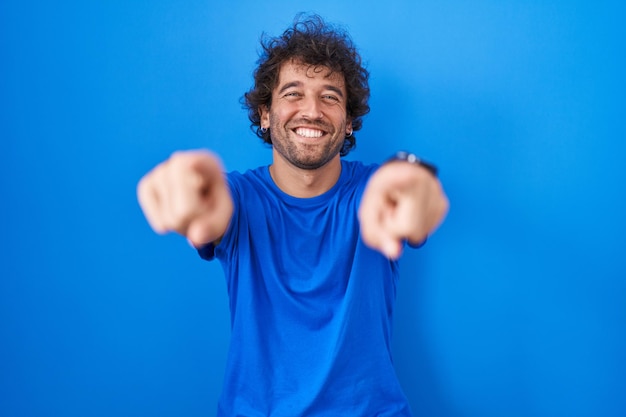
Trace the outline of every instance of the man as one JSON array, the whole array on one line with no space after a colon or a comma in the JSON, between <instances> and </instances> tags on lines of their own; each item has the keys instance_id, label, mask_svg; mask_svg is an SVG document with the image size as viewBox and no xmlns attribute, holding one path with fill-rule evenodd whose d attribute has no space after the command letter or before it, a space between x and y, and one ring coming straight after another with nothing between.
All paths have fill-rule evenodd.
<instances>
[{"instance_id":1,"label":"man","mask_svg":"<svg viewBox=\"0 0 626 417\"><path fill-rule=\"evenodd\" d=\"M232 335L218 416L410 416L409 406L394 373L390 350L390 338L398 270L397 260L406 244L419 245L435 230L447 212L448 202L435 175L434 167L404 153L377 167L340 159L355 145L354 132L361 128L363 115L368 112L368 75L348 35L325 24L319 16L297 21L278 38L265 39L253 87L245 96L250 120L259 137L272 146L273 164L242 173L223 174L218 156L206 151L178 152L159 165L139 181L138 198L150 225L158 232L176 231L187 238L205 259L218 258L224 267L230 304Z\"/></svg>"}]
</instances>

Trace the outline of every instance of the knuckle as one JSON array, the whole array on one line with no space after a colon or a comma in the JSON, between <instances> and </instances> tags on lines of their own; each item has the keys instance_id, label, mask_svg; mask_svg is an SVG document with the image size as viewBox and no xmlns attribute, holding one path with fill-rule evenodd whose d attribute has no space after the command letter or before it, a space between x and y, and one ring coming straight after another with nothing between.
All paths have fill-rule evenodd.
<instances>
[{"instance_id":1,"label":"knuckle","mask_svg":"<svg viewBox=\"0 0 626 417\"><path fill-rule=\"evenodd\" d=\"M143 177L138 183L136 189L136 193L140 203L144 201L146 197L148 184L146 177Z\"/></svg>"},{"instance_id":2,"label":"knuckle","mask_svg":"<svg viewBox=\"0 0 626 417\"><path fill-rule=\"evenodd\" d=\"M177 151L173 152L167 161L167 165L169 169L175 173L183 172L188 170L192 164L193 160L193 156L189 152L183 151Z\"/></svg>"}]
</instances>

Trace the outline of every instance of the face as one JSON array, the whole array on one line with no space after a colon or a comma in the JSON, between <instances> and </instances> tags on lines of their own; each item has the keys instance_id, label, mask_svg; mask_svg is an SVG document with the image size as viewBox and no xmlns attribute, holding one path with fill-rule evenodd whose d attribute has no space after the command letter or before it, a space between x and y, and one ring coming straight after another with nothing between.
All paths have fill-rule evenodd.
<instances>
[{"instance_id":1,"label":"face","mask_svg":"<svg viewBox=\"0 0 626 417\"><path fill-rule=\"evenodd\" d=\"M352 133L351 121L347 116L346 106L347 96L343 74L333 73L326 67L305 65L296 61L287 61L280 69L278 83L272 94L272 102L270 110L264 107L260 109L262 127L270 129L275 156L298 168L310 170L320 168L335 158L339 159L339 153L343 145L345 136Z\"/></svg>"}]
</instances>

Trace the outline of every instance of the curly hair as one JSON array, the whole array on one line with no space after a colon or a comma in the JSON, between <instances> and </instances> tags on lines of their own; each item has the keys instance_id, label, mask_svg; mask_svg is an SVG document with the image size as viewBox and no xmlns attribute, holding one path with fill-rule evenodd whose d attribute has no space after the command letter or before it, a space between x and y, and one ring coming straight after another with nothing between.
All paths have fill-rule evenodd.
<instances>
[{"instance_id":1,"label":"curly hair","mask_svg":"<svg viewBox=\"0 0 626 417\"><path fill-rule=\"evenodd\" d=\"M270 130L261 130L261 119L259 111L261 106L271 107L272 93L278 82L280 68L284 62L295 59L307 65L328 67L332 72L337 72L343 75L346 83L347 99L346 108L348 117L352 119L353 132L362 128L362 117L370 111L368 103L370 92L368 83L369 73L363 66L361 58L348 33L343 30L328 24L318 15L312 15L302 21L303 14L298 14L295 19L292 27L288 28L280 37L269 37L264 34L261 38L262 49L254 75L254 86L242 97L242 105L247 109L252 131L267 144L272 144ZM356 138L353 134L345 139L340 155L345 157L356 145Z\"/></svg>"}]
</instances>

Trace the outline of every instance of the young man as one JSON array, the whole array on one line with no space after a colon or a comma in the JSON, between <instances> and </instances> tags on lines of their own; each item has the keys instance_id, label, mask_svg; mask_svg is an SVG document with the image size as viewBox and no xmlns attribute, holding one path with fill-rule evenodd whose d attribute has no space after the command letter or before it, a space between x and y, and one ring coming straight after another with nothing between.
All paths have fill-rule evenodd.
<instances>
[{"instance_id":1,"label":"young man","mask_svg":"<svg viewBox=\"0 0 626 417\"><path fill-rule=\"evenodd\" d=\"M317 16L297 22L279 37L265 40L253 88L244 96L250 119L259 137L272 146L273 164L242 173L223 174L219 157L207 151L177 152L150 172L139 182L138 197L147 219L156 232L176 231L188 239L205 259L218 258L224 267L230 304L232 333L223 390L218 409L219 416L410 416L409 406L396 378L389 349L398 270L397 260L407 242L418 246L440 224L449 207L433 167L405 152L377 167L340 159L355 145L354 132L361 128L362 118L369 110L368 74L347 34L326 24Z\"/></svg>"}]
</instances>

